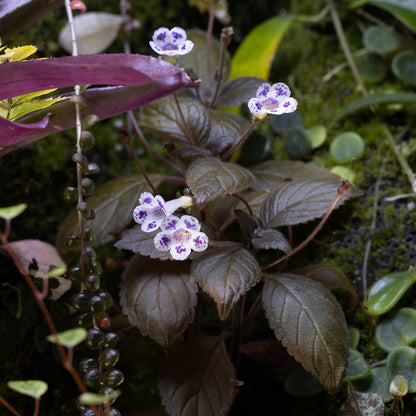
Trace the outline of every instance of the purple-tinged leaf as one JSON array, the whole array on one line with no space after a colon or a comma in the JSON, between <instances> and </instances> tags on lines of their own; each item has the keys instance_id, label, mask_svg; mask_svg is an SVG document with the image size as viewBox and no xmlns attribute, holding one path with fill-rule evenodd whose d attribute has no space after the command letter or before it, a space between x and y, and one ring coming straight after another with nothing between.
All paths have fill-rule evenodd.
<instances>
[{"instance_id":1,"label":"purple-tinged leaf","mask_svg":"<svg viewBox=\"0 0 416 416\"><path fill-rule=\"evenodd\" d=\"M288 352L319 380L331 394L336 392L339 388L345 375L348 359L348 332L343 311L335 298L325 286L311 279L299 275L279 273L267 277L263 293L263 304L270 327L274 330L277 339L287 348Z\"/></svg>"},{"instance_id":2,"label":"purple-tinged leaf","mask_svg":"<svg viewBox=\"0 0 416 416\"><path fill-rule=\"evenodd\" d=\"M191 340L178 347L168 358L161 371L158 385L163 404L166 408L167 413L171 416L218 416L224 414L232 396L232 392L235 382L235 371L229 358L221 337L211 337Z\"/></svg>"},{"instance_id":3,"label":"purple-tinged leaf","mask_svg":"<svg viewBox=\"0 0 416 416\"><path fill-rule=\"evenodd\" d=\"M384 410L385 408L383 398L379 395L375 393L362 393L357 391L352 388L349 388L348 394L347 398L339 410L336 416L382 416L385 414Z\"/></svg>"},{"instance_id":4,"label":"purple-tinged leaf","mask_svg":"<svg viewBox=\"0 0 416 416\"><path fill-rule=\"evenodd\" d=\"M135 254L123 273L120 294L120 301L123 311L127 316L130 323L140 329L142 334L150 337L163 346L168 347L180 336L194 317L194 308L197 302L196 294L198 289L197 285L189 272L189 266L183 262L163 262L146 258Z\"/></svg>"},{"instance_id":5,"label":"purple-tinged leaf","mask_svg":"<svg viewBox=\"0 0 416 416\"><path fill-rule=\"evenodd\" d=\"M0 0L0 36L2 43L5 43L19 32L29 26L49 13L64 4L64 0Z\"/></svg>"},{"instance_id":6,"label":"purple-tinged leaf","mask_svg":"<svg viewBox=\"0 0 416 416\"><path fill-rule=\"evenodd\" d=\"M217 304L220 319L225 319L241 296L260 280L261 270L255 258L246 250L242 248L228 247L206 252L193 261L192 265L191 274L206 293L209 293Z\"/></svg>"},{"instance_id":7,"label":"purple-tinged leaf","mask_svg":"<svg viewBox=\"0 0 416 416\"><path fill-rule=\"evenodd\" d=\"M0 77L7 81L0 85L0 99L45 89L48 84L51 88L72 86L78 84L97 84L130 85L88 89L82 93L87 105L82 111L82 115L95 114L104 119L136 108L171 93L180 88L195 87L184 72L178 68L163 61L146 56L134 55L114 54L112 55L90 55L6 63L0 64ZM21 121L13 123L0 117L0 138L1 156L18 148L56 132L74 127L75 121L74 104L67 100L25 117L23 122L32 126L24 127Z\"/></svg>"}]
</instances>

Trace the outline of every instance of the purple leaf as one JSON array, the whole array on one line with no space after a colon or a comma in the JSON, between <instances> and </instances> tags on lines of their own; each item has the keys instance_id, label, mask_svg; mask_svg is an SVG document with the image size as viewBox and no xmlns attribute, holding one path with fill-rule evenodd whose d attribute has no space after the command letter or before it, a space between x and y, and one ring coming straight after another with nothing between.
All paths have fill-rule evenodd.
<instances>
[{"instance_id":1,"label":"purple leaf","mask_svg":"<svg viewBox=\"0 0 416 416\"><path fill-rule=\"evenodd\" d=\"M196 86L181 69L158 59L147 56L118 54L104 54L100 55L87 55L76 57L68 57L6 63L0 64L0 78L6 81L0 85L0 99L51 88L68 87L79 84L111 84L117 86L86 89L82 95L87 103L81 115L95 114L104 119L139 107L153 100L160 98L181 88ZM74 127L75 119L74 103L68 101L61 101L50 107L24 117L25 124L13 122L0 118L0 147L0 155L4 155L25 145L56 132Z\"/></svg>"},{"instance_id":2,"label":"purple leaf","mask_svg":"<svg viewBox=\"0 0 416 416\"><path fill-rule=\"evenodd\" d=\"M49 13L64 4L64 0L51 0L47 1L43 0L0 0L0 36L3 43L7 42L11 38L19 32L29 26Z\"/></svg>"}]
</instances>

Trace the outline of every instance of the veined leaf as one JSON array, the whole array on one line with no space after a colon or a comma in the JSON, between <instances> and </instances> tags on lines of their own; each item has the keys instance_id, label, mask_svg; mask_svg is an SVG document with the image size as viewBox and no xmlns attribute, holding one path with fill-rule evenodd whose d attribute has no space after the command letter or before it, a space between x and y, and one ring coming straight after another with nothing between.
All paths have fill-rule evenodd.
<instances>
[{"instance_id":1,"label":"veined leaf","mask_svg":"<svg viewBox=\"0 0 416 416\"><path fill-rule=\"evenodd\" d=\"M169 252L163 252L155 249L154 240L155 234L154 232L150 233L142 231L140 225L136 224L132 229L126 232L120 240L115 243L115 247L133 251L134 253L138 253L144 256L148 256L152 258L157 258L160 260L168 260L172 258Z\"/></svg>"},{"instance_id":2,"label":"veined leaf","mask_svg":"<svg viewBox=\"0 0 416 416\"><path fill-rule=\"evenodd\" d=\"M24 45L26 46L22 46L11 48L5 48L3 53L1 54L0 55L0 63L7 62L13 62L20 61L35 53L37 49L36 46L32 45ZM2 47L0 50L3 49Z\"/></svg>"},{"instance_id":3,"label":"veined leaf","mask_svg":"<svg viewBox=\"0 0 416 416\"><path fill-rule=\"evenodd\" d=\"M406 92L397 92L399 93L379 94L374 94L364 97L359 98L355 100L347 106L342 109L338 115L334 118L333 123L335 123L345 117L362 110L367 109L371 107L376 105L398 103L416 103L416 93Z\"/></svg>"},{"instance_id":4,"label":"veined leaf","mask_svg":"<svg viewBox=\"0 0 416 416\"><path fill-rule=\"evenodd\" d=\"M192 262L191 274L206 293L210 294L216 303L218 308L218 312L221 319L225 319L234 306L243 294L247 292L250 288L260 280L261 270L255 258L246 250L242 248L228 247L226 248L212 250L204 253Z\"/></svg>"},{"instance_id":5,"label":"veined leaf","mask_svg":"<svg viewBox=\"0 0 416 416\"><path fill-rule=\"evenodd\" d=\"M243 104L248 102L250 98L255 97L258 87L266 80L256 77L250 77L241 77L232 79L229 81L225 82L220 91L219 97L215 104L218 107L230 107Z\"/></svg>"},{"instance_id":6,"label":"veined leaf","mask_svg":"<svg viewBox=\"0 0 416 416\"><path fill-rule=\"evenodd\" d=\"M229 359L221 337L212 337L192 340L181 345L171 354L161 371L158 385L163 404L166 408L168 414L172 416L218 416L224 414L232 395L232 391L235 381L235 371Z\"/></svg>"},{"instance_id":7,"label":"veined leaf","mask_svg":"<svg viewBox=\"0 0 416 416\"><path fill-rule=\"evenodd\" d=\"M352 3L351 7L361 6L364 4L369 4L383 9L390 13L415 33L416 33L416 3L412 0L359 0Z\"/></svg>"},{"instance_id":8,"label":"veined leaf","mask_svg":"<svg viewBox=\"0 0 416 416\"><path fill-rule=\"evenodd\" d=\"M203 207L210 201L222 196L241 191L251 186L254 180L253 175L246 169L238 165L232 163L224 162L216 158L201 158L194 161L188 168L186 176L186 181L196 199L196 202L199 207Z\"/></svg>"},{"instance_id":9,"label":"veined leaf","mask_svg":"<svg viewBox=\"0 0 416 416\"><path fill-rule=\"evenodd\" d=\"M120 301L123 311L127 316L130 323L140 329L142 334L150 337L163 346L168 347L180 336L194 317L194 308L197 302L196 295L198 288L189 270L189 266L182 262L163 262L146 258L135 254L122 275L120 295Z\"/></svg>"},{"instance_id":10,"label":"veined leaf","mask_svg":"<svg viewBox=\"0 0 416 416\"><path fill-rule=\"evenodd\" d=\"M99 187L96 192L86 201L95 213L95 218L89 221L88 225L93 231L93 236L92 245L103 244L110 241L131 222L133 210L138 203L138 198L140 193L151 190L143 177L139 175L129 175L112 180ZM58 232L57 242L58 250L60 253L67 251L65 240L67 236L76 235L78 232L78 220L77 213L73 212L64 222L61 226ZM157 187L162 180L162 175L149 175L153 185Z\"/></svg>"},{"instance_id":11,"label":"veined leaf","mask_svg":"<svg viewBox=\"0 0 416 416\"><path fill-rule=\"evenodd\" d=\"M319 283L299 275L287 274L282 273L268 276L265 283L263 295L263 301L267 319L276 336L294 357L298 361L320 381L331 394L337 391L340 386L345 375L348 358L348 332L344 315L340 306L329 290Z\"/></svg>"},{"instance_id":12,"label":"veined leaf","mask_svg":"<svg viewBox=\"0 0 416 416\"><path fill-rule=\"evenodd\" d=\"M48 387L47 383L41 380L14 380L7 383L8 387L22 394L29 396L33 398L38 399L47 391Z\"/></svg>"},{"instance_id":13,"label":"veined leaf","mask_svg":"<svg viewBox=\"0 0 416 416\"><path fill-rule=\"evenodd\" d=\"M271 66L276 50L283 36L292 23L297 21L297 16L291 15L277 16L264 22L257 26L246 36L244 40L238 48L232 59L232 68L230 78L235 78L243 76L254 76L265 79L268 79Z\"/></svg>"}]
</instances>

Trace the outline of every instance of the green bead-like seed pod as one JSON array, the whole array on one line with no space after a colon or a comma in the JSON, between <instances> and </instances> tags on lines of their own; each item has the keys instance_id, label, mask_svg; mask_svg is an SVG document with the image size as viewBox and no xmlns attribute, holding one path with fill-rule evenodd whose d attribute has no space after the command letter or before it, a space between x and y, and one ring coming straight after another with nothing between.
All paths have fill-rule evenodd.
<instances>
[{"instance_id":1,"label":"green bead-like seed pod","mask_svg":"<svg viewBox=\"0 0 416 416\"><path fill-rule=\"evenodd\" d=\"M97 369L99 368L99 364L97 359L91 358L86 358L82 360L81 360L79 364L79 369L82 374L88 373L87 372L91 369L95 368Z\"/></svg>"},{"instance_id":2,"label":"green bead-like seed pod","mask_svg":"<svg viewBox=\"0 0 416 416\"><path fill-rule=\"evenodd\" d=\"M109 348L114 347L118 344L119 340L119 335L113 332L109 332L104 335L103 345L103 348Z\"/></svg>"},{"instance_id":3,"label":"green bead-like seed pod","mask_svg":"<svg viewBox=\"0 0 416 416\"><path fill-rule=\"evenodd\" d=\"M86 227L83 232L82 235L83 240L86 242L91 242L93 238L93 234L92 230L88 227Z\"/></svg>"},{"instance_id":4,"label":"green bead-like seed pod","mask_svg":"<svg viewBox=\"0 0 416 416\"><path fill-rule=\"evenodd\" d=\"M102 351L99 358L102 366L105 369L110 369L116 365L118 361L120 356L119 351L116 351L118 350L111 348L109 348Z\"/></svg>"},{"instance_id":5,"label":"green bead-like seed pod","mask_svg":"<svg viewBox=\"0 0 416 416\"><path fill-rule=\"evenodd\" d=\"M93 368L89 370L84 374L83 379L84 382L87 386L97 390L102 386L103 382L103 377L101 374L100 370L96 368Z\"/></svg>"},{"instance_id":6,"label":"green bead-like seed pod","mask_svg":"<svg viewBox=\"0 0 416 416\"><path fill-rule=\"evenodd\" d=\"M105 302L106 306L105 310L106 309L107 310L113 306L113 299L110 293L104 291L98 294L98 296Z\"/></svg>"},{"instance_id":7,"label":"green bead-like seed pod","mask_svg":"<svg viewBox=\"0 0 416 416\"><path fill-rule=\"evenodd\" d=\"M78 293L72 297L71 302L72 306L76 309L81 312L86 312L89 308L89 296L85 293Z\"/></svg>"},{"instance_id":8,"label":"green bead-like seed pod","mask_svg":"<svg viewBox=\"0 0 416 416\"><path fill-rule=\"evenodd\" d=\"M85 342L88 348L93 349L91 350L96 350L101 346L104 339L104 335L102 331L96 328L92 328L87 331L87 336Z\"/></svg>"},{"instance_id":9,"label":"green bead-like seed pod","mask_svg":"<svg viewBox=\"0 0 416 416\"><path fill-rule=\"evenodd\" d=\"M100 170L99 166L95 163L91 162L85 166L85 169L83 166L83 174L86 175L90 175L97 174Z\"/></svg>"},{"instance_id":10,"label":"green bead-like seed pod","mask_svg":"<svg viewBox=\"0 0 416 416\"><path fill-rule=\"evenodd\" d=\"M88 196L92 194L95 190L95 185L93 181L89 178L83 178L82 181L82 193L84 196Z\"/></svg>"},{"instance_id":11,"label":"green bead-like seed pod","mask_svg":"<svg viewBox=\"0 0 416 416\"><path fill-rule=\"evenodd\" d=\"M69 186L65 188L63 195L64 200L71 203L77 201L78 195L77 188L75 187Z\"/></svg>"},{"instance_id":12,"label":"green bead-like seed pod","mask_svg":"<svg viewBox=\"0 0 416 416\"><path fill-rule=\"evenodd\" d=\"M75 235L71 235L73 236L68 236L65 238L65 242L66 246L70 249L75 249L79 247L80 245L81 240L79 236Z\"/></svg>"},{"instance_id":13,"label":"green bead-like seed pod","mask_svg":"<svg viewBox=\"0 0 416 416\"><path fill-rule=\"evenodd\" d=\"M100 313L105 311L106 309L106 302L100 296L96 295L94 296L92 296L90 300L90 308L91 312L96 313Z\"/></svg>"},{"instance_id":14,"label":"green bead-like seed pod","mask_svg":"<svg viewBox=\"0 0 416 416\"><path fill-rule=\"evenodd\" d=\"M104 385L107 386L115 388L121 384L124 380L124 376L123 374L120 370L116 369L112 369L104 373L103 380Z\"/></svg>"},{"instance_id":15,"label":"green bead-like seed pod","mask_svg":"<svg viewBox=\"0 0 416 416\"><path fill-rule=\"evenodd\" d=\"M91 132L87 131L82 131L80 140L80 144L81 148L83 151L87 151L93 148L95 144L95 140L94 136Z\"/></svg>"},{"instance_id":16,"label":"green bead-like seed pod","mask_svg":"<svg viewBox=\"0 0 416 416\"><path fill-rule=\"evenodd\" d=\"M85 312L87 313L84 313L78 317L77 323L79 327L87 329L92 327L93 322L92 317L90 313L89 312Z\"/></svg>"},{"instance_id":17,"label":"green bead-like seed pod","mask_svg":"<svg viewBox=\"0 0 416 416\"><path fill-rule=\"evenodd\" d=\"M99 289L100 287L100 277L94 274L91 274L87 276L86 282L91 288L91 289L95 291Z\"/></svg>"},{"instance_id":18,"label":"green bead-like seed pod","mask_svg":"<svg viewBox=\"0 0 416 416\"><path fill-rule=\"evenodd\" d=\"M89 272L100 276L103 274L103 270L101 265L100 262L93 260L95 261L92 261L88 262L88 268Z\"/></svg>"}]
</instances>

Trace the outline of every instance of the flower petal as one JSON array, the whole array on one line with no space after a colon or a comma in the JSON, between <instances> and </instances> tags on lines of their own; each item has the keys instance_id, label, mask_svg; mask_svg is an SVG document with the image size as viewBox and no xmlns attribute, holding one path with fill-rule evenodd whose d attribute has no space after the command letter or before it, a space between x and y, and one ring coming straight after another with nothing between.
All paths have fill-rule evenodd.
<instances>
[{"instance_id":1,"label":"flower petal","mask_svg":"<svg viewBox=\"0 0 416 416\"><path fill-rule=\"evenodd\" d=\"M262 83L258 88L256 92L256 96L259 101L262 101L262 99L266 98L268 95L271 89L271 86L267 83Z\"/></svg>"},{"instance_id":2,"label":"flower petal","mask_svg":"<svg viewBox=\"0 0 416 416\"><path fill-rule=\"evenodd\" d=\"M167 232L172 233L177 230L178 230L181 224L181 222L179 218L173 215L171 215L167 217L162 221L160 226L161 230Z\"/></svg>"},{"instance_id":3,"label":"flower petal","mask_svg":"<svg viewBox=\"0 0 416 416\"><path fill-rule=\"evenodd\" d=\"M186 245L182 244L178 244L171 247L170 252L173 259L178 260L184 260L188 257L191 252L191 248Z\"/></svg>"},{"instance_id":4,"label":"flower petal","mask_svg":"<svg viewBox=\"0 0 416 416\"><path fill-rule=\"evenodd\" d=\"M152 49L157 53L159 54L163 54L165 53L163 49L155 44L153 41L150 41L149 44Z\"/></svg>"},{"instance_id":5,"label":"flower petal","mask_svg":"<svg viewBox=\"0 0 416 416\"><path fill-rule=\"evenodd\" d=\"M289 97L290 95L290 90L288 86L284 83L276 83L271 87L270 94L271 96L276 97L282 97L280 96Z\"/></svg>"},{"instance_id":6,"label":"flower petal","mask_svg":"<svg viewBox=\"0 0 416 416\"><path fill-rule=\"evenodd\" d=\"M152 218L148 218L144 220L141 226L142 231L147 232L152 232L158 229L162 221L162 219L161 218L157 219Z\"/></svg>"},{"instance_id":7,"label":"flower petal","mask_svg":"<svg viewBox=\"0 0 416 416\"><path fill-rule=\"evenodd\" d=\"M257 98L251 98L248 102L248 106L250 111L253 115L258 116L266 115L267 113Z\"/></svg>"},{"instance_id":8,"label":"flower petal","mask_svg":"<svg viewBox=\"0 0 416 416\"><path fill-rule=\"evenodd\" d=\"M203 251L207 249L208 245L208 238L205 233L201 232L193 234L193 235L189 243L190 246L192 250L197 251Z\"/></svg>"},{"instance_id":9,"label":"flower petal","mask_svg":"<svg viewBox=\"0 0 416 416\"><path fill-rule=\"evenodd\" d=\"M153 206L155 198L154 197L150 192L142 192L139 198L139 203L142 205L146 205Z\"/></svg>"},{"instance_id":10,"label":"flower petal","mask_svg":"<svg viewBox=\"0 0 416 416\"><path fill-rule=\"evenodd\" d=\"M179 54L182 55L189 53L193 48L194 47L194 43L192 41L188 40L186 40L184 44L181 45L178 51Z\"/></svg>"},{"instance_id":11,"label":"flower petal","mask_svg":"<svg viewBox=\"0 0 416 416\"><path fill-rule=\"evenodd\" d=\"M159 47L163 49L163 47L166 42L168 36L169 38L170 33L169 29L165 27L161 27L156 30L155 31L152 37L153 42Z\"/></svg>"},{"instance_id":12,"label":"flower petal","mask_svg":"<svg viewBox=\"0 0 416 416\"><path fill-rule=\"evenodd\" d=\"M194 217L189 215L183 215L181 218L181 220L185 229L190 232L192 233L197 232L199 232L200 228L200 224L198 220Z\"/></svg>"},{"instance_id":13,"label":"flower petal","mask_svg":"<svg viewBox=\"0 0 416 416\"><path fill-rule=\"evenodd\" d=\"M136 207L133 212L133 217L134 221L140 224L142 224L145 219L148 218L148 209L147 209L141 205L140 205Z\"/></svg>"},{"instance_id":14,"label":"flower petal","mask_svg":"<svg viewBox=\"0 0 416 416\"><path fill-rule=\"evenodd\" d=\"M186 42L187 36L185 30L179 27L175 27L170 30L171 41L179 46L180 45L181 45Z\"/></svg>"},{"instance_id":15,"label":"flower petal","mask_svg":"<svg viewBox=\"0 0 416 416\"><path fill-rule=\"evenodd\" d=\"M161 232L154 237L154 244L156 249L160 251L167 251L170 249L172 242L173 241L171 236L165 233Z\"/></svg>"}]
</instances>

